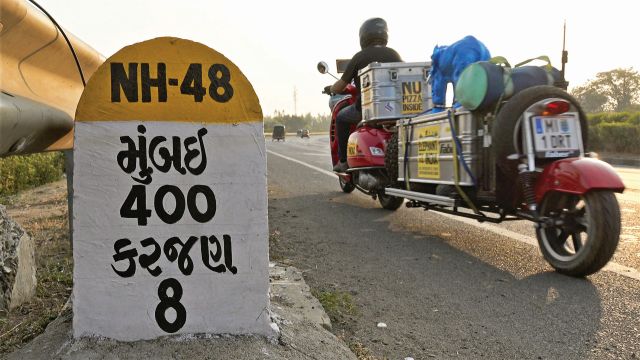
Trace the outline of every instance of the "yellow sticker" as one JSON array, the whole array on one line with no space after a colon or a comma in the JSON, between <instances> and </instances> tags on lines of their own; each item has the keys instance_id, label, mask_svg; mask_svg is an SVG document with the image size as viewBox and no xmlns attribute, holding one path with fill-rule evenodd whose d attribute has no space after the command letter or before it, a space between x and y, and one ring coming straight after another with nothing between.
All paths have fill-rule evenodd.
<instances>
[{"instance_id":1,"label":"yellow sticker","mask_svg":"<svg viewBox=\"0 0 640 360\"><path fill-rule=\"evenodd\" d=\"M357 143L355 142L349 142L348 144L347 151L347 155L351 157L352 156L357 156Z\"/></svg>"},{"instance_id":2,"label":"yellow sticker","mask_svg":"<svg viewBox=\"0 0 640 360\"><path fill-rule=\"evenodd\" d=\"M418 178L436 179L440 179L439 147L439 139L440 125L430 125L418 129Z\"/></svg>"},{"instance_id":3,"label":"yellow sticker","mask_svg":"<svg viewBox=\"0 0 640 360\"><path fill-rule=\"evenodd\" d=\"M423 112L422 89L422 81L414 81L412 82L402 82L402 114L412 114L419 113Z\"/></svg>"},{"instance_id":4,"label":"yellow sticker","mask_svg":"<svg viewBox=\"0 0 640 360\"><path fill-rule=\"evenodd\" d=\"M365 105L371 102L372 100L372 95L373 89L370 87L362 92L362 97L361 104L364 105Z\"/></svg>"},{"instance_id":5,"label":"yellow sticker","mask_svg":"<svg viewBox=\"0 0 640 360\"><path fill-rule=\"evenodd\" d=\"M125 47L105 61L90 79L81 97L76 113L76 121L173 121L203 123L236 123L262 121L262 111L256 94L251 84L235 64L218 52L200 43L172 37L161 37Z\"/></svg>"}]
</instances>

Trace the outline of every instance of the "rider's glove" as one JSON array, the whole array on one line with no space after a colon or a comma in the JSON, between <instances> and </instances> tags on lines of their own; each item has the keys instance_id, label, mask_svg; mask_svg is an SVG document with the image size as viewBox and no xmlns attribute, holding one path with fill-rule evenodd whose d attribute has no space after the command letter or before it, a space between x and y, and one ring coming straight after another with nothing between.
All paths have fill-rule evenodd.
<instances>
[{"instance_id":1,"label":"rider's glove","mask_svg":"<svg viewBox=\"0 0 640 360\"><path fill-rule=\"evenodd\" d=\"M325 86L324 91L325 94L331 94L331 87L333 86L329 85L327 86Z\"/></svg>"}]
</instances>

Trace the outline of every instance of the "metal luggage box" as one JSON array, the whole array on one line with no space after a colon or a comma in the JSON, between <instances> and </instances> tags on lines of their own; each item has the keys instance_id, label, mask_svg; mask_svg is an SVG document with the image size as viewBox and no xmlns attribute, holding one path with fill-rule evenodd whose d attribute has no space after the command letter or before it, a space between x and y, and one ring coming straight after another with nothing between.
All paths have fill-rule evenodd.
<instances>
[{"instance_id":1,"label":"metal luggage box","mask_svg":"<svg viewBox=\"0 0 640 360\"><path fill-rule=\"evenodd\" d=\"M408 119L398 120L398 154L399 180L404 182L407 175L410 182L446 184L455 184L453 139L448 117L448 111L435 114L427 114ZM482 149L483 131L482 122L467 110L456 110L452 114L457 136L461 145L463 157L471 172L477 180L481 167L479 155ZM459 160L458 164L459 184L466 186L474 185L473 181ZM409 165L405 167L405 155Z\"/></svg>"},{"instance_id":2,"label":"metal luggage box","mask_svg":"<svg viewBox=\"0 0 640 360\"><path fill-rule=\"evenodd\" d=\"M432 107L431 88L427 81L432 62L418 62L406 63L402 62L392 63L382 63L374 62L359 71L361 86L362 120L385 120L411 117L426 111Z\"/></svg>"}]
</instances>

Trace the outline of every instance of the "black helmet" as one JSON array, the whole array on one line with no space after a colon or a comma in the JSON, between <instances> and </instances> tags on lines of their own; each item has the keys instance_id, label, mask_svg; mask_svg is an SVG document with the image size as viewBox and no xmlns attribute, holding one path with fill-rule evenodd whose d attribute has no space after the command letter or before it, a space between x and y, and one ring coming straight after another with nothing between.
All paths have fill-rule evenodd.
<instances>
[{"instance_id":1,"label":"black helmet","mask_svg":"<svg viewBox=\"0 0 640 360\"><path fill-rule=\"evenodd\" d=\"M381 18L370 18L363 23L360 28L359 32L360 44L362 49L375 43L375 44L386 45L388 40L388 31L387 24L385 20Z\"/></svg>"}]
</instances>

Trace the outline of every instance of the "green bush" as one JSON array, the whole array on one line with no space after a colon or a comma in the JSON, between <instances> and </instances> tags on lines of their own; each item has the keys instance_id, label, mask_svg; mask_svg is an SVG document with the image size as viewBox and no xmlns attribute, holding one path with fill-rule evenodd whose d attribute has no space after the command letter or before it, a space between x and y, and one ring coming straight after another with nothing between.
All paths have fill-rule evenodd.
<instances>
[{"instance_id":1,"label":"green bush","mask_svg":"<svg viewBox=\"0 0 640 360\"><path fill-rule=\"evenodd\" d=\"M591 114L588 116L589 134L589 150L611 152L640 154L640 112L621 112L619 113L605 113Z\"/></svg>"},{"instance_id":2,"label":"green bush","mask_svg":"<svg viewBox=\"0 0 640 360\"><path fill-rule=\"evenodd\" d=\"M15 194L23 190L39 186L60 179L64 172L64 155L60 152L52 152L27 155L18 155L0 159L0 196L3 196Z\"/></svg>"}]
</instances>

